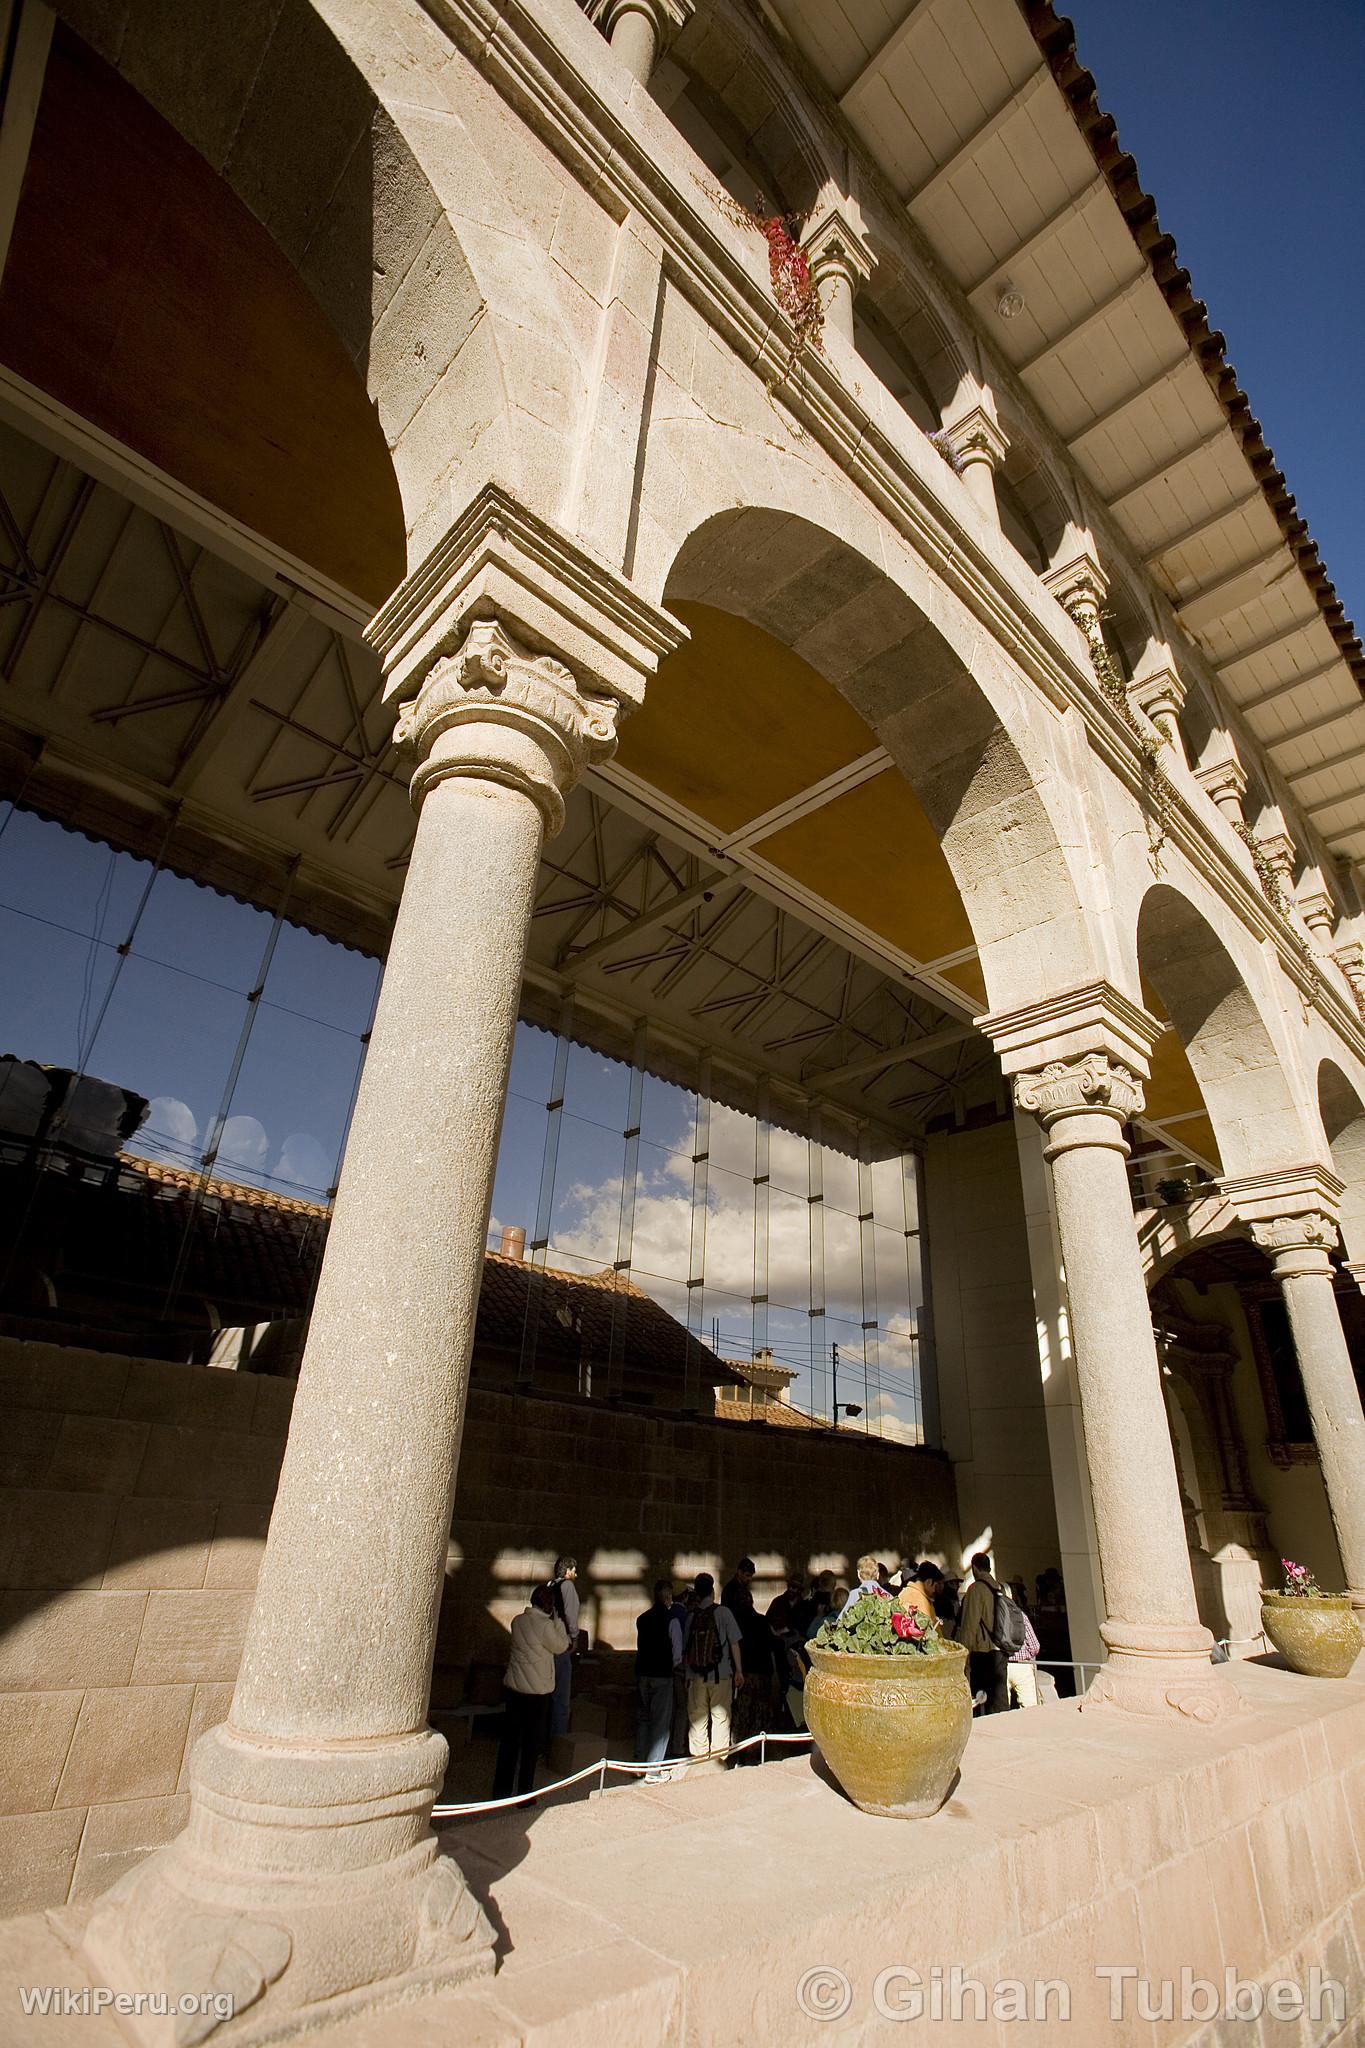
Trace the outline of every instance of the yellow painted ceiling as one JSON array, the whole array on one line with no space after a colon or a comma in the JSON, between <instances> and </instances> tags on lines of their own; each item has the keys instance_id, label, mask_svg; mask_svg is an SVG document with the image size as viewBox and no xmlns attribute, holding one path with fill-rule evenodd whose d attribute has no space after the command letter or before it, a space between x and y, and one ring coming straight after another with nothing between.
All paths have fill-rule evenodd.
<instances>
[{"instance_id":1,"label":"yellow painted ceiling","mask_svg":"<svg viewBox=\"0 0 1365 2048\"><path fill-rule=\"evenodd\" d=\"M713 607L682 601L673 607L693 638L665 661L648 687L644 706L624 723L619 758L623 766L715 827L718 837L737 830L876 748L877 737L827 680L760 627ZM926 961L973 945L971 928L938 841L910 786L895 768L890 768L754 845L763 860L913 957ZM952 978L975 998L985 999L978 968L970 961L952 971Z\"/></svg>"},{"instance_id":2,"label":"yellow painted ceiling","mask_svg":"<svg viewBox=\"0 0 1365 2048\"><path fill-rule=\"evenodd\" d=\"M893 767L759 843L755 850L765 859L915 958L932 959L973 944L967 916L932 828L904 777Z\"/></svg>"},{"instance_id":3,"label":"yellow painted ceiling","mask_svg":"<svg viewBox=\"0 0 1365 2048\"><path fill-rule=\"evenodd\" d=\"M665 660L647 688L644 705L624 723L618 759L622 765L727 834L876 747L876 737L831 684L771 635L737 616L689 601L670 606L691 632L691 641Z\"/></svg>"},{"instance_id":4,"label":"yellow painted ceiling","mask_svg":"<svg viewBox=\"0 0 1365 2048\"><path fill-rule=\"evenodd\" d=\"M1148 1116L1158 1124L1173 1116L1189 1117L1173 1127L1172 1135L1220 1169L1222 1163L1212 1125L1208 1117L1202 1093L1182 1043L1174 1029L1166 1029L1156 1043L1151 1054L1151 1077L1146 1089ZM1164 1021L1167 1013L1155 991L1143 976L1140 987L1143 1004L1157 1018Z\"/></svg>"}]
</instances>

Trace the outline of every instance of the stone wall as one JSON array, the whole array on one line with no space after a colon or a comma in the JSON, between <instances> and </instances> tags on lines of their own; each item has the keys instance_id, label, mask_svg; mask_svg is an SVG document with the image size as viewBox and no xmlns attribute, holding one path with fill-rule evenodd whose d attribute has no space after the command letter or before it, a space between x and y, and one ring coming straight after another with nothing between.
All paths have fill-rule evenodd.
<instances>
[{"instance_id":1,"label":"stone wall","mask_svg":"<svg viewBox=\"0 0 1365 2048\"><path fill-rule=\"evenodd\" d=\"M1061 1562L1030 1255L1013 1122L1004 1120L984 1128L930 1137L925 1152L926 1208L930 1221L930 1283L943 1445L953 1464L964 1545L986 1542L1005 1577L1023 1576L1031 1591L1036 1574Z\"/></svg>"},{"instance_id":2,"label":"stone wall","mask_svg":"<svg viewBox=\"0 0 1365 2048\"><path fill-rule=\"evenodd\" d=\"M186 1755L197 1736L227 1713L288 1423L291 1381L5 1340L0 1343L0 1915L97 1894L184 1821ZM507 1622L560 1549L580 1556L586 1627L609 1644L630 1645L642 1590L660 1570L719 1568L750 1548L771 1581L790 1565L847 1567L866 1546L885 1556L949 1550L958 1537L951 1474L941 1457L871 1440L503 1395L475 1388L469 1404L436 1678L446 1697L457 1695L466 1663L501 1658Z\"/></svg>"}]
</instances>

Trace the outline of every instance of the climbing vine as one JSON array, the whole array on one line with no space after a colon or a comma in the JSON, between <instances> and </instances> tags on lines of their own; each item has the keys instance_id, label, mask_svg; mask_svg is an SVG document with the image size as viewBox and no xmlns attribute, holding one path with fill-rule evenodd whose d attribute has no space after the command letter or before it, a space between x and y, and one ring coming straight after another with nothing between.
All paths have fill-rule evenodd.
<instances>
[{"instance_id":1,"label":"climbing vine","mask_svg":"<svg viewBox=\"0 0 1365 2048\"><path fill-rule=\"evenodd\" d=\"M1093 669L1102 692L1124 722L1138 746L1142 767L1144 807L1149 818L1149 853L1154 873L1161 874L1161 852L1166 838L1175 795L1174 787L1161 764L1160 751L1168 736L1156 740L1137 718L1122 676L1104 638L1101 614L1082 600L1074 600L1065 607L1086 637Z\"/></svg>"},{"instance_id":2,"label":"climbing vine","mask_svg":"<svg viewBox=\"0 0 1365 2048\"><path fill-rule=\"evenodd\" d=\"M1288 924L1291 908L1278 872L1253 829L1245 820L1234 821L1234 829L1249 851L1262 890L1271 906ZM1305 1004L1310 1005L1317 995L1320 984L1316 965L1309 942L1290 924L1288 936L1304 967L1308 980Z\"/></svg>"},{"instance_id":3,"label":"climbing vine","mask_svg":"<svg viewBox=\"0 0 1365 2048\"><path fill-rule=\"evenodd\" d=\"M769 394L787 384L805 348L823 352L823 308L800 236L806 220L798 215L762 215L719 187L706 187L710 195L726 216L738 225L761 235L767 243L771 289L777 304L792 323L792 341L785 358L767 382Z\"/></svg>"}]
</instances>

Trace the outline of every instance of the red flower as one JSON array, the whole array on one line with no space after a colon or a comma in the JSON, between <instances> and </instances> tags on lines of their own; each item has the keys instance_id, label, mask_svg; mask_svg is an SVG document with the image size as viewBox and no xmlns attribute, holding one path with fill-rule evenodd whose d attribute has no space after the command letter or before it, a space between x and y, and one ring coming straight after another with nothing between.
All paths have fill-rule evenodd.
<instances>
[{"instance_id":1,"label":"red flower","mask_svg":"<svg viewBox=\"0 0 1365 2048\"><path fill-rule=\"evenodd\" d=\"M915 1626L917 1616L897 1610L891 1617L894 1632L901 1640L911 1640L923 1631Z\"/></svg>"}]
</instances>

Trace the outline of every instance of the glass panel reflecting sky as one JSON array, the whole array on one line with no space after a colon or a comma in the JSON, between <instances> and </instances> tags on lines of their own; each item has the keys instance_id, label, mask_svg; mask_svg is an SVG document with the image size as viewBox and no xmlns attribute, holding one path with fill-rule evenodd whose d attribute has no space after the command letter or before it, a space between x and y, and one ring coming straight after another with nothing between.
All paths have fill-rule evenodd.
<instances>
[{"instance_id":1,"label":"glass panel reflecting sky","mask_svg":"<svg viewBox=\"0 0 1365 2048\"><path fill-rule=\"evenodd\" d=\"M860 1166L856 1142L826 1128L813 1139L783 1126L760 1095L761 1118L523 1022L517 1028L492 1208L490 1248L507 1225L523 1228L534 1263L590 1274L617 1267L629 1283L737 1361L766 1348L790 1374L790 1404L828 1421L838 1345L838 1402L862 1408L854 1426L915 1441L922 1423L917 1340L922 1298L917 1161L880 1136ZM326 1203L335 1186L380 981L379 963L290 924L284 915L246 906L172 873L173 841L159 866L109 849L24 812L0 808L0 935L7 967L0 989L0 1051L47 1065L73 1067L147 1098L150 1112L126 1151L309 1202Z\"/></svg>"}]
</instances>

